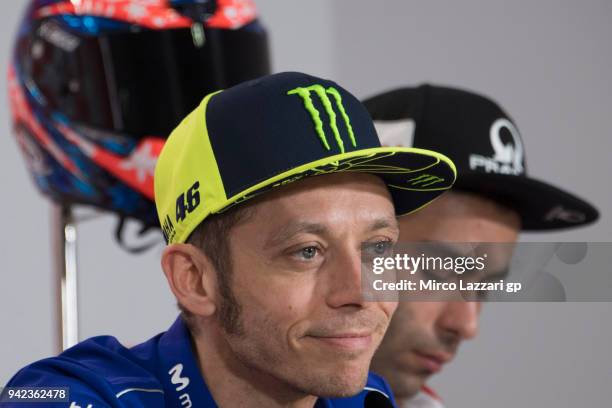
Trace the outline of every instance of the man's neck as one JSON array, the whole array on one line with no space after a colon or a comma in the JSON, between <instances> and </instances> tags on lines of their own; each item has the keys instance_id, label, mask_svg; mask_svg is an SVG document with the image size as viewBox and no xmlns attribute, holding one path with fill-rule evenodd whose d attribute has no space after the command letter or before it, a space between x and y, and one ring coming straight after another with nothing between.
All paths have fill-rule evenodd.
<instances>
[{"instance_id":1,"label":"man's neck","mask_svg":"<svg viewBox=\"0 0 612 408\"><path fill-rule=\"evenodd\" d=\"M193 341L200 369L206 384L216 403L221 408L233 407L242 408L260 407L281 408L311 408L315 405L317 397L300 392L286 383L268 374L247 366L237 359L224 338L206 333L204 329Z\"/></svg>"}]
</instances>

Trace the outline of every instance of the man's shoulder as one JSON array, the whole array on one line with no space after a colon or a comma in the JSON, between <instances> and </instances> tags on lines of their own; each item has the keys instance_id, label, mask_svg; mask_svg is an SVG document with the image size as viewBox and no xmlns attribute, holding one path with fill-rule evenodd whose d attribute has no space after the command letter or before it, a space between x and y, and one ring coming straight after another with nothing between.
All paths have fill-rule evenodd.
<instances>
[{"instance_id":1,"label":"man's shoulder","mask_svg":"<svg viewBox=\"0 0 612 408\"><path fill-rule=\"evenodd\" d=\"M419 392L412 398L405 403L401 408L445 408L439 396L430 388L424 385Z\"/></svg>"},{"instance_id":2,"label":"man's shoulder","mask_svg":"<svg viewBox=\"0 0 612 408\"><path fill-rule=\"evenodd\" d=\"M125 406L136 407L163 407L163 390L150 365L151 361L146 354L153 349L142 345L133 350L127 349L112 336L100 336L85 340L55 357L44 359L31 364L20 370L8 383L6 387L62 387L68 389L69 402L57 406L92 408L103 407L121 407ZM25 408L27 404L17 402L16 407ZM12 404L2 405L11 408ZM40 406L35 403L31 406Z\"/></svg>"}]
</instances>

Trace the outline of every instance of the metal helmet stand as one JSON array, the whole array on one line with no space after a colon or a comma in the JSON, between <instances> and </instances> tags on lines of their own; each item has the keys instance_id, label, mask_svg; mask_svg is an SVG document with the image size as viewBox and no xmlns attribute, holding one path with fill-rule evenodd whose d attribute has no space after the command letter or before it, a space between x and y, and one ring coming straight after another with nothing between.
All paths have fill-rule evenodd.
<instances>
[{"instance_id":1,"label":"metal helmet stand","mask_svg":"<svg viewBox=\"0 0 612 408\"><path fill-rule=\"evenodd\" d=\"M78 296L77 273L77 250L76 246L77 232L75 219L72 207L68 205L60 205L53 203L52 214L52 237L55 277L55 293L56 305L55 312L57 349L64 350L78 343Z\"/></svg>"}]
</instances>

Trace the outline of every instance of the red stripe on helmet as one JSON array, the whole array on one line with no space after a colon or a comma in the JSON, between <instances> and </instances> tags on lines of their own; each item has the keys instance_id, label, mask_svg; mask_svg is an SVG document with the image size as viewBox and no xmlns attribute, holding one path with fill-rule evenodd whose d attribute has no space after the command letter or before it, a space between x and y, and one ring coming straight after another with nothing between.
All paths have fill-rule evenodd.
<instances>
[{"instance_id":1,"label":"red stripe on helmet","mask_svg":"<svg viewBox=\"0 0 612 408\"><path fill-rule=\"evenodd\" d=\"M215 13L207 22L207 26L215 28L236 29L241 27L251 22L257 18L257 13L255 5L252 0L218 0L218 6Z\"/></svg>"},{"instance_id":2,"label":"red stripe on helmet","mask_svg":"<svg viewBox=\"0 0 612 408\"><path fill-rule=\"evenodd\" d=\"M152 29L166 29L190 27L193 22L187 17L180 14L173 8L169 6L167 0L149 1L121 0L81 0L76 2L66 1L43 7L37 10L35 16L39 18L66 14L71 15L84 15L102 17L139 25Z\"/></svg>"},{"instance_id":3,"label":"red stripe on helmet","mask_svg":"<svg viewBox=\"0 0 612 408\"><path fill-rule=\"evenodd\" d=\"M74 1L61 2L39 8L35 13L35 18L41 18L60 15L84 15L102 17L138 25L152 29L189 28L195 22L180 13L169 5L168 0L82 0ZM231 29L237 29L253 21L257 16L255 5L252 0L218 0L218 5L214 15L207 20L205 25L212 28Z\"/></svg>"},{"instance_id":4,"label":"red stripe on helmet","mask_svg":"<svg viewBox=\"0 0 612 408\"><path fill-rule=\"evenodd\" d=\"M67 139L78 147L86 155L99 166L104 169L135 190L139 192L151 200L154 200L154 185L153 181L155 165L165 141L164 139L156 137L149 137L142 139L138 145L129 156L125 157L120 156L108 151L93 143L85 139L76 132L65 125L57 123L58 129L65 135Z\"/></svg>"}]
</instances>

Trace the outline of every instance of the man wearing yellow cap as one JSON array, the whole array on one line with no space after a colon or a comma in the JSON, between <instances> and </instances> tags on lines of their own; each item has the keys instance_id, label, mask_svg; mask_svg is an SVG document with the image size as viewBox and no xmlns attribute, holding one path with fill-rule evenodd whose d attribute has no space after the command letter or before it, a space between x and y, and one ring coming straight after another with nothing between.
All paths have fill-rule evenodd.
<instances>
[{"instance_id":1,"label":"man wearing yellow cap","mask_svg":"<svg viewBox=\"0 0 612 408\"><path fill-rule=\"evenodd\" d=\"M28 365L11 380L8 387L63 387L70 392L64 407L335 407L394 406L390 390L381 378L368 372L371 357L381 340L396 305L391 302L365 302L361 289L361 251L384 255L399 236L396 217L419 209L451 186L455 178L454 166L446 157L430 151L410 148L381 147L369 115L356 98L333 82L299 73L283 73L248 82L209 96L172 132L159 158L155 175L155 196L158 215L168 245L160 262L182 314L168 331L128 350L111 337L93 337L56 357ZM422 186L423 176L432 181Z\"/></svg>"}]
</instances>

